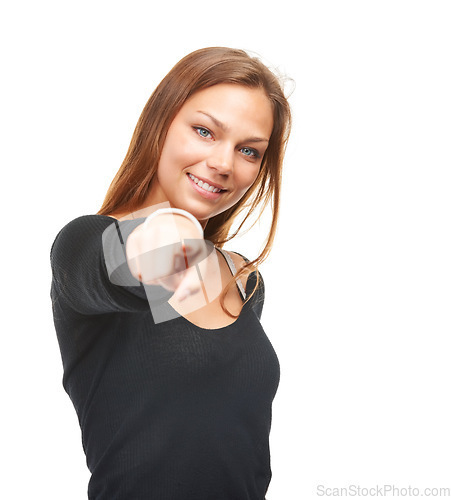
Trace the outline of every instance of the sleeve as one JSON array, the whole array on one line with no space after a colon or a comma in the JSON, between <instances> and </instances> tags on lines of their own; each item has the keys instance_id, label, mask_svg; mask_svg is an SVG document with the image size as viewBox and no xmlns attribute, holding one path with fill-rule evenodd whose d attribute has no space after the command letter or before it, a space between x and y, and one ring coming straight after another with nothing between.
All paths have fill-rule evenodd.
<instances>
[{"instance_id":1,"label":"sleeve","mask_svg":"<svg viewBox=\"0 0 451 500\"><path fill-rule=\"evenodd\" d=\"M82 314L99 314L123 311L144 311L149 309L145 288L130 273L126 262L124 245L128 236L144 219L118 222L108 216L88 215L77 218L66 225L57 235L51 249L50 256L52 272L52 297L62 299L74 310Z\"/></svg>"}]
</instances>

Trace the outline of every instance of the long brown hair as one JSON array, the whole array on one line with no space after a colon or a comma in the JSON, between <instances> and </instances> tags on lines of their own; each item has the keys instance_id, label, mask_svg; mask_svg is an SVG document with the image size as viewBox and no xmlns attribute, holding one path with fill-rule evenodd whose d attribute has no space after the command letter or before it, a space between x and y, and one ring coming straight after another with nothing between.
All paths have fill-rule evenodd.
<instances>
[{"instance_id":1,"label":"long brown hair","mask_svg":"<svg viewBox=\"0 0 451 500\"><path fill-rule=\"evenodd\" d=\"M272 105L274 124L268 147L263 158L258 176L243 198L229 209L209 219L204 231L204 237L219 247L236 236L252 213L259 208L258 220L266 206L271 202L272 222L263 249L258 257L247 263L227 285L220 299L221 306L229 316L234 317L224 306L224 297L236 280L248 270L258 267L268 256L274 240L279 213L282 165L286 147L291 128L291 111L279 80L258 58L252 57L242 50L220 47L212 47L198 50L187 55L174 66L153 92L141 113L124 160L109 188L102 206L97 214L106 215L118 212L132 212L143 206L157 170L162 148L168 130L175 116L190 96L203 89L222 83L230 83L264 90ZM244 209L248 209L238 228L229 236L233 222Z\"/></svg>"}]
</instances>

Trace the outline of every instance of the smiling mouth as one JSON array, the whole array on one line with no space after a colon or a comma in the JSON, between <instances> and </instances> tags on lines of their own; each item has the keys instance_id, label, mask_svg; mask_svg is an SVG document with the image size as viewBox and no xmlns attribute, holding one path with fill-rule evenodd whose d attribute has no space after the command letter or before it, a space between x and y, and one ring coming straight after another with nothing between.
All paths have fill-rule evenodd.
<instances>
[{"instance_id":1,"label":"smiling mouth","mask_svg":"<svg viewBox=\"0 0 451 500\"><path fill-rule=\"evenodd\" d=\"M210 185L206 182L199 179L190 173L186 173L198 187L208 192L213 193L218 193L226 191L227 190L223 189Z\"/></svg>"}]
</instances>

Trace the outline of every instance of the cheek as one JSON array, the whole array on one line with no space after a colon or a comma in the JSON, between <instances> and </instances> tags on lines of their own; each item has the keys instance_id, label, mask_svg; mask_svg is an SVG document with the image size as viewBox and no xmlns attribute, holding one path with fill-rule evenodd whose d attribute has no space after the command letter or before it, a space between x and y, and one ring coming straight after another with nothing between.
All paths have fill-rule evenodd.
<instances>
[{"instance_id":1,"label":"cheek","mask_svg":"<svg viewBox=\"0 0 451 500\"><path fill-rule=\"evenodd\" d=\"M250 188L257 178L259 173L259 167L255 166L250 166L246 165L236 173L236 178L237 186L242 190L246 191L249 187Z\"/></svg>"},{"instance_id":2,"label":"cheek","mask_svg":"<svg viewBox=\"0 0 451 500\"><path fill-rule=\"evenodd\" d=\"M195 143L188 137L184 137L183 135L179 135L175 140L169 139L171 140L166 141L163 149L160 163L173 171L176 171L189 166L195 161L199 155L199 149Z\"/></svg>"},{"instance_id":3,"label":"cheek","mask_svg":"<svg viewBox=\"0 0 451 500\"><path fill-rule=\"evenodd\" d=\"M195 156L193 149L189 147L187 141L182 141L180 140L176 141L166 140L160 159L158 170L158 174L161 179L166 179L170 180L173 176L181 173L184 168L188 167Z\"/></svg>"}]
</instances>

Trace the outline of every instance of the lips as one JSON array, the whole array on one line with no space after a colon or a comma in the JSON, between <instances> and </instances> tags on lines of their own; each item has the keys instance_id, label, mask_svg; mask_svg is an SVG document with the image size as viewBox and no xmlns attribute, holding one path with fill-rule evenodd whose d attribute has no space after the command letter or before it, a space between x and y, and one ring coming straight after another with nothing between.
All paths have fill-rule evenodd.
<instances>
[{"instance_id":1,"label":"lips","mask_svg":"<svg viewBox=\"0 0 451 500\"><path fill-rule=\"evenodd\" d=\"M204 189L203 184L207 181L203 181L188 172L186 175L188 181L192 187L202 198L213 201L219 199L226 191L212 185L205 184L208 185L208 189ZM201 186L198 185L201 184Z\"/></svg>"},{"instance_id":2,"label":"lips","mask_svg":"<svg viewBox=\"0 0 451 500\"><path fill-rule=\"evenodd\" d=\"M222 191L226 191L226 189L222 186L218 184L214 183L208 179L203 178L195 176L191 173L187 173L187 174L197 186L208 192L211 192L216 193Z\"/></svg>"}]
</instances>

